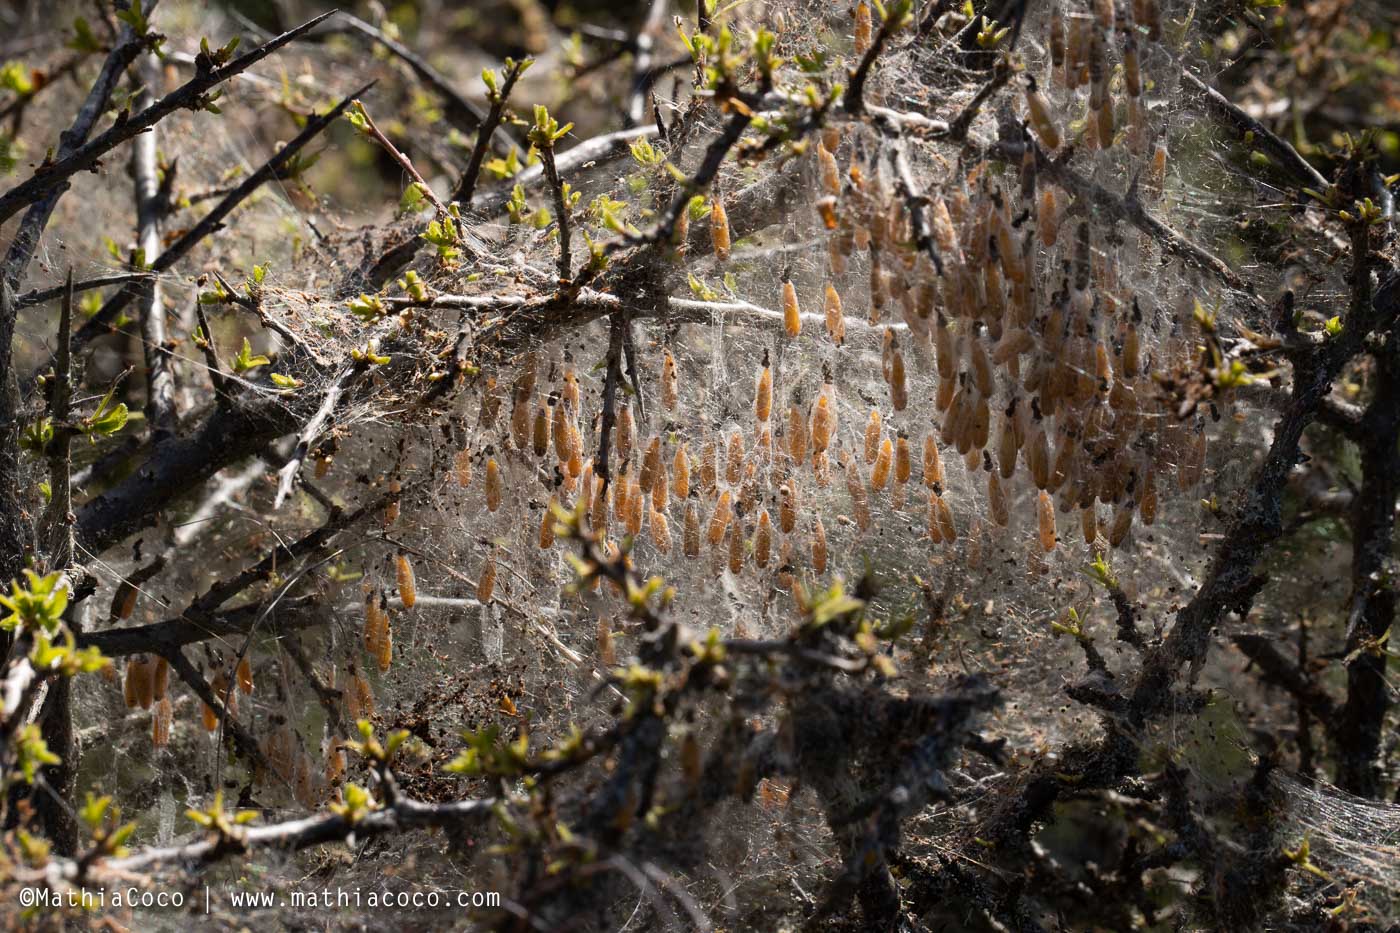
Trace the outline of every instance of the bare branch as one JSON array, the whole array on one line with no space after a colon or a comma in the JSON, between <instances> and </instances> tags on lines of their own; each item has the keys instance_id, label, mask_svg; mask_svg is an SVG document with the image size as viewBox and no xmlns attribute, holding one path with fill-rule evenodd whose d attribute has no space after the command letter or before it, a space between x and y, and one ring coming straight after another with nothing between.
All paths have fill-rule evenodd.
<instances>
[{"instance_id":1,"label":"bare branch","mask_svg":"<svg viewBox=\"0 0 1400 933\"><path fill-rule=\"evenodd\" d=\"M995 66L992 78L982 85L972 99L949 125L948 136L951 140L962 141L966 138L973 122L984 104L1005 86L1015 72L1004 58L999 60Z\"/></svg>"},{"instance_id":2,"label":"bare branch","mask_svg":"<svg viewBox=\"0 0 1400 933\"><path fill-rule=\"evenodd\" d=\"M606 361L606 373L603 394L603 407L599 432L599 448L594 465L594 475L601 477L605 485L610 481L609 455L611 435L616 419L616 395L621 373L625 324L623 312L619 311L610 316L609 342Z\"/></svg>"},{"instance_id":3,"label":"bare branch","mask_svg":"<svg viewBox=\"0 0 1400 933\"><path fill-rule=\"evenodd\" d=\"M1259 667L1262 678L1265 682L1284 689L1302 703L1309 713L1325 725L1331 724L1336 712L1336 705L1332 698L1293 663L1274 647L1273 639L1260 634L1244 633L1233 636L1232 641L1241 652Z\"/></svg>"},{"instance_id":4,"label":"bare branch","mask_svg":"<svg viewBox=\"0 0 1400 933\"><path fill-rule=\"evenodd\" d=\"M134 270L134 271L97 277L73 283L72 288L75 294L116 285L126 285L130 283L143 281L152 277L152 273L146 270ZM16 296L15 307L20 310L43 304L62 298L69 287L65 284L45 289L34 289Z\"/></svg>"},{"instance_id":5,"label":"bare branch","mask_svg":"<svg viewBox=\"0 0 1400 933\"><path fill-rule=\"evenodd\" d=\"M555 210L557 217L558 249L557 268L561 285L568 283L571 278L570 233L570 212L562 182L555 164L552 145L542 145L537 148L544 167L545 174L554 197Z\"/></svg>"},{"instance_id":6,"label":"bare branch","mask_svg":"<svg viewBox=\"0 0 1400 933\"><path fill-rule=\"evenodd\" d=\"M1335 395L1329 395L1319 404L1318 421L1341 432L1349 438L1354 439L1358 437L1363 422L1364 412L1362 408Z\"/></svg>"},{"instance_id":7,"label":"bare branch","mask_svg":"<svg viewBox=\"0 0 1400 933\"><path fill-rule=\"evenodd\" d=\"M221 725L233 737L235 754L257 765L271 773L272 769L256 740L228 709L196 667L192 664L180 649L176 648L161 654L169 663L172 670L184 681L206 706L215 711Z\"/></svg>"},{"instance_id":8,"label":"bare branch","mask_svg":"<svg viewBox=\"0 0 1400 933\"><path fill-rule=\"evenodd\" d=\"M337 814L325 813L275 824L248 827L233 839L213 838L180 846L148 849L126 857L100 861L89 870L96 876L129 877L131 872L145 871L165 865L206 865L255 849L295 851L352 837L361 839L410 829L457 826L466 820L479 818L489 814L498 802L491 798L444 803L424 803L399 794L388 807L371 811L355 822ZM56 863L57 872L64 878L73 879L79 877L76 863L65 861Z\"/></svg>"},{"instance_id":9,"label":"bare branch","mask_svg":"<svg viewBox=\"0 0 1400 933\"><path fill-rule=\"evenodd\" d=\"M849 84L843 96L843 106L847 113L854 115L861 114L865 106L864 93L865 85L876 61L882 53L885 44L895 32L902 27L892 9L881 24L857 66L851 75Z\"/></svg>"},{"instance_id":10,"label":"bare branch","mask_svg":"<svg viewBox=\"0 0 1400 933\"><path fill-rule=\"evenodd\" d=\"M298 428L298 413L285 399L264 393L246 403L219 406L197 428L150 446L144 460L131 475L85 503L78 511L78 538L85 548L98 552L157 519L158 512L187 490L194 488L230 463L261 452L273 440Z\"/></svg>"},{"instance_id":11,"label":"bare branch","mask_svg":"<svg viewBox=\"0 0 1400 933\"><path fill-rule=\"evenodd\" d=\"M164 301L159 278L153 277L141 283L140 317L147 386L146 414L152 437L159 438L174 433L176 427L175 386L167 343ZM160 252L160 223L163 212L160 183L157 174L157 129L153 127L135 140L131 161L138 221L138 255L144 265ZM159 66L152 55L142 61L141 71L147 86L136 99L139 106L149 106L152 101L149 85L159 76ZM67 329L61 332L63 341L68 339Z\"/></svg>"},{"instance_id":12,"label":"bare branch","mask_svg":"<svg viewBox=\"0 0 1400 933\"><path fill-rule=\"evenodd\" d=\"M196 316L202 336L200 340L200 348L204 356L211 383L221 405L227 398L227 378L221 367L206 313L202 305L196 300Z\"/></svg>"},{"instance_id":13,"label":"bare branch","mask_svg":"<svg viewBox=\"0 0 1400 933\"><path fill-rule=\"evenodd\" d=\"M1096 182L1084 177L1069 167L1065 160L1051 160L1037 146L1038 171L1078 197L1084 198L1116 220L1127 221L1157 242L1167 252L1213 275L1247 300L1260 315L1267 310L1252 285L1242 278L1222 260L1198 244L1188 239L1148 212L1138 197L1134 186L1123 198L1114 194Z\"/></svg>"},{"instance_id":14,"label":"bare branch","mask_svg":"<svg viewBox=\"0 0 1400 933\"><path fill-rule=\"evenodd\" d=\"M1214 89L1208 86L1184 67L1181 72L1185 84L1200 93L1208 110L1242 135L1252 134L1255 145L1268 154L1302 185L1310 187L1320 194L1325 193L1330 184L1327 179L1298 153L1296 149Z\"/></svg>"},{"instance_id":15,"label":"bare branch","mask_svg":"<svg viewBox=\"0 0 1400 933\"><path fill-rule=\"evenodd\" d=\"M1400 351L1396 347L1397 327L1393 320L1386 329L1388 341L1376 354L1375 396L1364 412L1354 436L1360 451L1362 479L1351 506L1352 584L1346 634L1347 699L1337 725L1340 764L1338 782L1346 791L1373 798L1383 791L1377 764L1387 712L1393 706L1392 691L1386 677L1388 661L1384 643L1397 617L1397 597L1389 576L1393 569L1396 502L1400 497ZM1347 321L1364 321L1373 302L1369 224L1364 221L1353 225L1352 305Z\"/></svg>"},{"instance_id":16,"label":"bare branch","mask_svg":"<svg viewBox=\"0 0 1400 933\"><path fill-rule=\"evenodd\" d=\"M280 544L259 562L230 578L215 584L190 604L184 615L199 619L206 618L229 600L286 567L289 561L319 553L328 547L337 535L354 526L368 516L381 513L388 504L402 496L404 492L386 492L353 510L332 513L320 527L291 543Z\"/></svg>"},{"instance_id":17,"label":"bare branch","mask_svg":"<svg viewBox=\"0 0 1400 933\"><path fill-rule=\"evenodd\" d=\"M82 633L77 638L80 647L96 647L107 657L121 657L144 653L165 654L184 646L210 640L225 642L248 634L263 614L263 606L259 603L251 603L211 615L198 621L188 618L177 618L145 625ZM277 608L277 621L271 632L276 635L326 624L334 619L315 594L284 600Z\"/></svg>"}]
</instances>

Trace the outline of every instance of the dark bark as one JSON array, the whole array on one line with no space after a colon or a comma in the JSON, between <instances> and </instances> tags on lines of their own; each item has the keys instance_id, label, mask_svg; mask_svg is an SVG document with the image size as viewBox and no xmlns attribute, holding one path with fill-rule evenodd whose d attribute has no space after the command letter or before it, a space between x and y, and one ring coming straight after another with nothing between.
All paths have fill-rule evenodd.
<instances>
[{"instance_id":1,"label":"dark bark","mask_svg":"<svg viewBox=\"0 0 1400 933\"><path fill-rule=\"evenodd\" d=\"M1382 791L1376 764L1385 716L1392 704L1386 679L1387 657L1381 638L1389 631L1396 617L1396 598L1389 572L1391 566L1395 508L1400 486L1400 362L1394 350L1388 350L1378 361L1375 399L1366 410L1358 436L1361 459L1362 483L1352 503L1352 593L1346 643L1347 697L1336 733L1339 757L1338 784L1348 792L1373 798Z\"/></svg>"},{"instance_id":2,"label":"dark bark","mask_svg":"<svg viewBox=\"0 0 1400 933\"><path fill-rule=\"evenodd\" d=\"M35 796L36 811L56 854L72 857L78 853L78 828L71 811L78 761L72 714L72 678L59 676L51 680L43 707L40 713L41 733L50 750L61 758L61 763L44 768L44 779L48 785L47 792L41 789Z\"/></svg>"},{"instance_id":3,"label":"dark bark","mask_svg":"<svg viewBox=\"0 0 1400 933\"><path fill-rule=\"evenodd\" d=\"M156 520L159 511L233 462L257 453L273 440L296 429L298 423L297 412L279 398L265 396L249 402L219 407L189 436L170 437L151 446L144 462L130 476L86 503L78 512L78 538L82 545L96 554Z\"/></svg>"}]
</instances>

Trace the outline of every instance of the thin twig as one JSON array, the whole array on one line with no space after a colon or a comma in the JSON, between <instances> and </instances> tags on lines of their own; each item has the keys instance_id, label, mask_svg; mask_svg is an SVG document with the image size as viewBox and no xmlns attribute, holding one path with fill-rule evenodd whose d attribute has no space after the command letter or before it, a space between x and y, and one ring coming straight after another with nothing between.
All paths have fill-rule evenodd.
<instances>
[{"instance_id":1,"label":"thin twig","mask_svg":"<svg viewBox=\"0 0 1400 933\"><path fill-rule=\"evenodd\" d=\"M165 865L189 865L212 864L252 849L262 849L289 852L350 838L364 839L412 828L459 826L465 819L487 816L498 803L492 798L440 803L424 803L399 794L387 808L373 810L354 821L340 814L322 813L286 822L243 828L230 838L213 837L180 846L145 849L133 855L97 862L91 870L98 875L108 874L115 878L129 878L131 873L146 871ZM77 863L70 860L54 860L49 870L67 879L79 878Z\"/></svg>"},{"instance_id":2,"label":"thin twig","mask_svg":"<svg viewBox=\"0 0 1400 933\"><path fill-rule=\"evenodd\" d=\"M505 114L511 94L519 78L530 65L529 58L511 64L506 73L499 90L492 95L490 109L485 115L477 132L477 139L465 170L452 195L451 199L468 208L471 204L484 160L494 134Z\"/></svg>"},{"instance_id":3,"label":"thin twig","mask_svg":"<svg viewBox=\"0 0 1400 933\"><path fill-rule=\"evenodd\" d=\"M487 114L457 91L445 77L409 48L370 24L349 13L342 11L341 18L351 29L377 42L407 65L419 79L432 88L447 103L443 114L451 124L463 134L477 132L484 136L487 144L493 146L498 153L503 155L509 152L513 143L505 132L498 133L499 120L492 124Z\"/></svg>"},{"instance_id":4,"label":"thin twig","mask_svg":"<svg viewBox=\"0 0 1400 933\"><path fill-rule=\"evenodd\" d=\"M152 277L152 272L145 270L133 270L133 271L97 277L73 283L72 289L75 294L116 285L125 285L135 282L140 282ZM15 298L15 307L21 310L26 308L45 304L63 297L68 290L67 283L45 289L34 289L21 294Z\"/></svg>"},{"instance_id":5,"label":"thin twig","mask_svg":"<svg viewBox=\"0 0 1400 933\"><path fill-rule=\"evenodd\" d=\"M279 508L291 491L301 467L312 446L331 422L344 394L367 368L367 364L360 362L352 362L342 368L325 392L321 405L299 434L295 447L287 462L279 471L279 482L273 505L274 510Z\"/></svg>"},{"instance_id":6,"label":"thin twig","mask_svg":"<svg viewBox=\"0 0 1400 933\"><path fill-rule=\"evenodd\" d=\"M412 179L424 197L428 199L441 219L450 216L449 211L414 166L411 160L393 144L378 127L362 103L357 98L351 105L357 109L359 117L363 119L366 131Z\"/></svg>"},{"instance_id":7,"label":"thin twig","mask_svg":"<svg viewBox=\"0 0 1400 933\"><path fill-rule=\"evenodd\" d=\"M54 435L46 451L51 492L47 521L47 544L49 552L49 565L54 568L65 569L72 563L75 549L71 489L71 446L72 428L67 424L71 413L72 381L71 352L66 338L70 331L73 306L72 271L70 266L67 277L68 291L61 305L59 324L54 387L50 404Z\"/></svg>"},{"instance_id":8,"label":"thin twig","mask_svg":"<svg viewBox=\"0 0 1400 933\"><path fill-rule=\"evenodd\" d=\"M226 400L227 380L220 363L210 327L203 305L196 302L196 314L199 328L203 335L199 344L206 361L206 365L213 388L221 404Z\"/></svg>"},{"instance_id":9,"label":"thin twig","mask_svg":"<svg viewBox=\"0 0 1400 933\"><path fill-rule=\"evenodd\" d=\"M233 738L235 752L238 756L255 763L269 773L274 772L256 740L220 700L204 677L179 648L167 649L162 655L169 663L171 668L210 709L214 710L221 724Z\"/></svg>"},{"instance_id":10,"label":"thin twig","mask_svg":"<svg viewBox=\"0 0 1400 933\"><path fill-rule=\"evenodd\" d=\"M623 349L627 375L630 383L637 406L639 418L645 422L646 416L645 398L640 377L640 369L638 365L636 347L631 321L632 313L630 309L623 313L624 326L623 331Z\"/></svg>"},{"instance_id":11,"label":"thin twig","mask_svg":"<svg viewBox=\"0 0 1400 933\"><path fill-rule=\"evenodd\" d=\"M554 197L555 209L557 216L558 250L557 264L559 280L561 285L567 284L571 278L570 233L569 208L561 179L555 164L552 145L544 145L538 147L545 174Z\"/></svg>"},{"instance_id":12,"label":"thin twig","mask_svg":"<svg viewBox=\"0 0 1400 933\"><path fill-rule=\"evenodd\" d=\"M1336 704L1328 694L1314 683L1304 670L1295 665L1275 648L1271 637L1255 633L1242 633L1234 636L1231 640L1243 654L1258 666L1262 681L1282 688L1292 695L1306 711L1325 725L1332 723L1336 712Z\"/></svg>"},{"instance_id":13,"label":"thin twig","mask_svg":"<svg viewBox=\"0 0 1400 933\"><path fill-rule=\"evenodd\" d=\"M1252 285L1211 252L1178 232L1147 211L1138 196L1135 185L1121 198L1098 183L1077 173L1063 160L1053 160L1032 140L1028 139L1023 143L1000 142L991 150L1004 160L1019 162L1024 153L1023 145L1036 146L1038 172L1073 194L1088 201L1114 219L1128 222L1156 241L1164 250L1215 276L1230 288L1243 296L1258 315L1266 315L1268 309Z\"/></svg>"},{"instance_id":14,"label":"thin twig","mask_svg":"<svg viewBox=\"0 0 1400 933\"><path fill-rule=\"evenodd\" d=\"M628 153L630 141L657 135L656 127L643 126L629 130L615 131L585 140L555 156L556 170L561 176L576 169L605 164ZM363 287L361 279L374 289L381 288L408 265L424 243L420 235L427 227L420 222L409 227L404 238L386 249L371 262L367 262L361 268L369 267L367 272L356 272L346 290L352 293ZM473 212L483 216L497 215L505 209L517 184L527 189L541 182L544 176L542 163L529 166L511 179L509 184L484 193L473 192ZM465 206L467 202L457 195L453 198Z\"/></svg>"},{"instance_id":15,"label":"thin twig","mask_svg":"<svg viewBox=\"0 0 1400 933\"><path fill-rule=\"evenodd\" d=\"M184 615L194 618L205 618L240 593L260 582L268 579L291 560L319 553L329 546L339 534L353 527L368 516L381 513L389 503L408 493L413 487L399 492L387 492L350 511L333 512L321 526L293 542L276 545L262 560L232 577L216 583L190 604Z\"/></svg>"},{"instance_id":16,"label":"thin twig","mask_svg":"<svg viewBox=\"0 0 1400 933\"><path fill-rule=\"evenodd\" d=\"M681 185L681 189L655 224L646 231L626 234L609 240L602 245L605 255L610 255L625 248L654 244L671 239L682 212L688 209L691 198L708 187L718 174L726 158L753 119L750 111L742 110L733 115L725 124L723 132L708 146L696 172Z\"/></svg>"},{"instance_id":17,"label":"thin twig","mask_svg":"<svg viewBox=\"0 0 1400 933\"><path fill-rule=\"evenodd\" d=\"M999 60L994 69L991 79L982 85L972 99L949 125L948 136L951 140L960 142L965 139L972 124L984 104L993 96L1004 87L1013 75L1013 70L1004 58Z\"/></svg>"},{"instance_id":18,"label":"thin twig","mask_svg":"<svg viewBox=\"0 0 1400 933\"><path fill-rule=\"evenodd\" d=\"M61 134L57 157L61 159L79 150L87 139L98 119L107 106L117 82L128 66L140 52L145 43L128 27L124 27L117 45L105 60L102 69L69 128ZM20 203L16 208L32 203L12 241L0 271L11 297L23 282L31 259L61 193L56 192ZM8 372L13 334L13 314L19 307L13 304L0 322L0 372Z\"/></svg>"}]
</instances>

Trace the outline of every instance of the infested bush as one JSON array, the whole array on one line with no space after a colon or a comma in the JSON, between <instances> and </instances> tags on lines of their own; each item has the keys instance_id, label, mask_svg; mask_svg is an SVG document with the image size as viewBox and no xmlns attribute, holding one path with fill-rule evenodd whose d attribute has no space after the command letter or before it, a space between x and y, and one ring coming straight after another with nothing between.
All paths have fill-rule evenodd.
<instances>
[{"instance_id":1,"label":"infested bush","mask_svg":"<svg viewBox=\"0 0 1400 933\"><path fill-rule=\"evenodd\" d=\"M36 37L2 69L7 254L0 283L7 384L0 478L10 592L2 720L7 912L27 885L70 891L137 876L149 885L272 882L500 891L471 925L600 928L1382 928L1396 917L1394 718L1387 672L1400 431L1392 211L1397 145L1391 12L1364 4L991 3L713 4L616 12L525 2L452 16L430 3L272 23L171 4L16 12L17 34ZM308 908L276 923L460 924L462 912L339 918ZM173 913L112 911L111 920L171 924ZM57 926L83 915L43 908L25 918Z\"/></svg>"}]
</instances>

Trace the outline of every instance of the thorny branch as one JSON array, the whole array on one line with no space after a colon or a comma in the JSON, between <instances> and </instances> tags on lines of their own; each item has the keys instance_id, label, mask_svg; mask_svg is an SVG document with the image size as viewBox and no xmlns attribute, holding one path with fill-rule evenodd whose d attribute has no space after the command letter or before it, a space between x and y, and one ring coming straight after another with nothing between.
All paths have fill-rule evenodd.
<instances>
[{"instance_id":1,"label":"thorny branch","mask_svg":"<svg viewBox=\"0 0 1400 933\"><path fill-rule=\"evenodd\" d=\"M123 143L144 132L169 115L181 109L201 109L207 93L218 85L237 75L301 36L332 15L333 10L316 17L219 67L202 71L184 85L135 114L119 118L111 128L90 141L73 147L68 154L60 154L56 160L41 165L30 179L15 186L0 196L0 222L6 220L23 208L38 201L51 190L65 186L70 178L79 172L96 167L101 157Z\"/></svg>"},{"instance_id":2,"label":"thorny branch","mask_svg":"<svg viewBox=\"0 0 1400 933\"><path fill-rule=\"evenodd\" d=\"M368 84L343 99L327 113L310 118L301 131L251 174L193 226L150 262L149 274L158 274L168 271L205 239L221 229L225 219L263 184L278 177L280 172L297 153L337 119L355 100L373 85ZM74 339L74 352L81 352L90 342L108 331L119 315L138 294L137 283L127 285L106 301L78 331Z\"/></svg>"}]
</instances>

